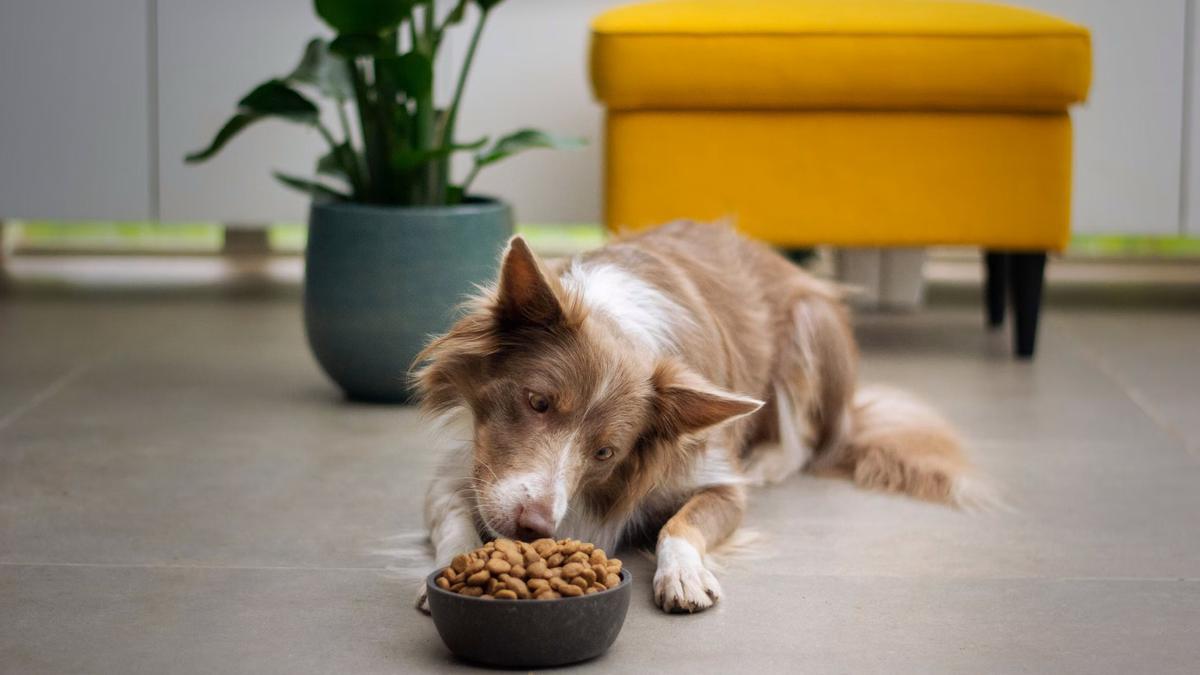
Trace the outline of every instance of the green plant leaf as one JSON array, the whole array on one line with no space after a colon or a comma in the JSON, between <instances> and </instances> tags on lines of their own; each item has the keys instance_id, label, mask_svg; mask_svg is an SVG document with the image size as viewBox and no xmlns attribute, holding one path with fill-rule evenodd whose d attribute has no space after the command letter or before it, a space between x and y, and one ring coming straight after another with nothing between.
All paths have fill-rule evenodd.
<instances>
[{"instance_id":1,"label":"green plant leaf","mask_svg":"<svg viewBox=\"0 0 1200 675\"><path fill-rule=\"evenodd\" d=\"M535 129L522 129L501 138L489 148L477 154L475 160L478 167L483 167L499 161L515 154L532 149L573 149L581 147L587 144L583 139L557 136Z\"/></svg>"},{"instance_id":2,"label":"green plant leaf","mask_svg":"<svg viewBox=\"0 0 1200 675\"><path fill-rule=\"evenodd\" d=\"M463 151L477 150L486 145L489 139L489 138L485 136L471 142L452 145L450 149L452 152Z\"/></svg>"},{"instance_id":3,"label":"green plant leaf","mask_svg":"<svg viewBox=\"0 0 1200 675\"><path fill-rule=\"evenodd\" d=\"M500 4L504 0L475 0L476 4L484 11L490 11L494 7Z\"/></svg>"},{"instance_id":4,"label":"green plant leaf","mask_svg":"<svg viewBox=\"0 0 1200 675\"><path fill-rule=\"evenodd\" d=\"M281 118L289 121L311 125L317 124L319 120L319 111L313 103L280 80L271 80L258 86L239 101L237 114L230 118L218 132L208 147L185 156L185 161L189 163L202 162L217 154L232 138L254 122L271 117Z\"/></svg>"},{"instance_id":5,"label":"green plant leaf","mask_svg":"<svg viewBox=\"0 0 1200 675\"><path fill-rule=\"evenodd\" d=\"M332 149L317 160L316 171L319 175L326 175L344 179L346 175L337 152Z\"/></svg>"},{"instance_id":6,"label":"green plant leaf","mask_svg":"<svg viewBox=\"0 0 1200 675\"><path fill-rule=\"evenodd\" d=\"M273 177L286 186L308 194L314 199L324 198L342 201L350 199L349 195L315 181L291 176L277 171L272 173Z\"/></svg>"},{"instance_id":7,"label":"green plant leaf","mask_svg":"<svg viewBox=\"0 0 1200 675\"><path fill-rule=\"evenodd\" d=\"M344 101L352 98L354 94L348 63L330 52L328 43L319 38L313 38L307 45L301 60L294 70L284 79L288 82L314 86L324 95L339 101Z\"/></svg>"},{"instance_id":8,"label":"green plant leaf","mask_svg":"<svg viewBox=\"0 0 1200 675\"><path fill-rule=\"evenodd\" d=\"M333 147L317 161L316 172L318 176L330 176L335 178L342 184L338 187L345 187L349 189L351 199L364 199L370 187L367 183L366 168L362 158L354 148L352 141L346 140Z\"/></svg>"},{"instance_id":9,"label":"green plant leaf","mask_svg":"<svg viewBox=\"0 0 1200 675\"><path fill-rule=\"evenodd\" d=\"M414 0L315 0L314 4L317 15L338 33L378 33L395 28L410 14Z\"/></svg>"},{"instance_id":10,"label":"green plant leaf","mask_svg":"<svg viewBox=\"0 0 1200 675\"><path fill-rule=\"evenodd\" d=\"M433 81L433 63L426 55L413 51L401 55L377 58L375 62L377 67L385 69L398 90L402 91L412 99L426 94L430 91Z\"/></svg>"},{"instance_id":11,"label":"green plant leaf","mask_svg":"<svg viewBox=\"0 0 1200 675\"><path fill-rule=\"evenodd\" d=\"M465 16L466 8L468 4L469 0L458 0L454 8L447 15L443 24L443 28L461 23Z\"/></svg>"},{"instance_id":12,"label":"green plant leaf","mask_svg":"<svg viewBox=\"0 0 1200 675\"><path fill-rule=\"evenodd\" d=\"M227 142L252 123L262 118L261 114L237 113L226 122L218 132L208 147L202 150L196 151L185 156L185 163L197 163L205 161L219 152Z\"/></svg>"},{"instance_id":13,"label":"green plant leaf","mask_svg":"<svg viewBox=\"0 0 1200 675\"><path fill-rule=\"evenodd\" d=\"M251 113L263 116L274 116L309 124L316 124L319 119L319 111L315 104L280 80L274 79L260 85L244 97L238 104L242 112Z\"/></svg>"},{"instance_id":14,"label":"green plant leaf","mask_svg":"<svg viewBox=\"0 0 1200 675\"><path fill-rule=\"evenodd\" d=\"M349 141L342 143L319 158L317 163L316 170L319 175L326 175L338 178L349 184L353 183L351 177L353 172L358 165L359 158Z\"/></svg>"},{"instance_id":15,"label":"green plant leaf","mask_svg":"<svg viewBox=\"0 0 1200 675\"><path fill-rule=\"evenodd\" d=\"M348 59L363 56L373 56L385 53L384 42L378 35L370 34L347 33L339 35L329 45L329 51L338 56Z\"/></svg>"}]
</instances>

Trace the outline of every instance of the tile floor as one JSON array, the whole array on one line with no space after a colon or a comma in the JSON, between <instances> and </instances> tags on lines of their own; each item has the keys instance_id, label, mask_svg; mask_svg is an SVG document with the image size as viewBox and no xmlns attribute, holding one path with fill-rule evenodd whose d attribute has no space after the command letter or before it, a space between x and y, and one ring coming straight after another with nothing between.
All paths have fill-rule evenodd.
<instances>
[{"instance_id":1,"label":"tile floor","mask_svg":"<svg viewBox=\"0 0 1200 675\"><path fill-rule=\"evenodd\" d=\"M414 577L426 567L416 540L423 483L438 444L410 409L345 404L322 378L304 347L296 286L288 281L214 283L202 274L186 284L91 286L41 280L11 282L0 298L0 673L383 673L467 670L444 650L429 619L411 609ZM637 592L623 633L609 654L575 670L626 672L1038 672L1055 673L1196 672L1200 654L1200 283L1167 290L1056 289L1050 300L1035 364L1010 361L1007 336L983 331L974 287L935 286L929 308L916 314L867 316L859 322L866 379L910 387L940 405L970 440L973 455L1017 510L974 515L855 490L839 482L800 477L755 494L747 526L770 536L757 555L737 562L721 577L728 597L715 610L696 616L663 616L650 604L650 562L630 554Z\"/></svg>"}]
</instances>

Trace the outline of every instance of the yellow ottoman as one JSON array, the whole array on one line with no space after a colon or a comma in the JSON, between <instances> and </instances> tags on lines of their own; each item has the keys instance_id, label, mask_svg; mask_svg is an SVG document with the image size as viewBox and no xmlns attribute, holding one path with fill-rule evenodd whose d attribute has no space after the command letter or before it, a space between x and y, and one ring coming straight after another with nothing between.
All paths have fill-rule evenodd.
<instances>
[{"instance_id":1,"label":"yellow ottoman","mask_svg":"<svg viewBox=\"0 0 1200 675\"><path fill-rule=\"evenodd\" d=\"M606 222L613 229L640 229L678 218L711 219L733 217L743 232L785 247L827 244L846 246L976 245L989 249L989 319L994 325L1003 320L1005 290L1011 289L1017 316L1016 352L1032 355L1045 252L1063 249L1069 238L1071 170L1071 123L1067 108L1087 97L1091 65L1089 32L1084 28L1037 12L988 4L947 0L663 0L616 8L593 22L592 77L596 95L607 107L605 188Z\"/></svg>"}]
</instances>

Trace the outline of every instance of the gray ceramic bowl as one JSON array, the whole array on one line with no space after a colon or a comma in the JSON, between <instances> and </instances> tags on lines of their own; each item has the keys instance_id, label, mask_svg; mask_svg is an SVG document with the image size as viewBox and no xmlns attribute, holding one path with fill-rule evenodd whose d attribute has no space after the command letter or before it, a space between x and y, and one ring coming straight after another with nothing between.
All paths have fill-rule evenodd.
<instances>
[{"instance_id":1,"label":"gray ceramic bowl","mask_svg":"<svg viewBox=\"0 0 1200 675\"><path fill-rule=\"evenodd\" d=\"M487 600L455 594L437 587L435 582L440 570L431 574L426 580L429 606L437 631L449 649L462 659L494 666L531 668L563 665L593 658L605 652L618 636L626 616L632 592L632 574L626 570L621 571L621 583L617 588L595 594L551 600Z\"/></svg>"}]
</instances>

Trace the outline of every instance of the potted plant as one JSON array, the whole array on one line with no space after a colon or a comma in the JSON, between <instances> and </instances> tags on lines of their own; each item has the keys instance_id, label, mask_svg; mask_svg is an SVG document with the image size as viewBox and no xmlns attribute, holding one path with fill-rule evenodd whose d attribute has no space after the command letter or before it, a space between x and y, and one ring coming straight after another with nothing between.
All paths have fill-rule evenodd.
<instances>
[{"instance_id":1,"label":"potted plant","mask_svg":"<svg viewBox=\"0 0 1200 675\"><path fill-rule=\"evenodd\" d=\"M378 401L408 401L406 370L429 335L444 331L461 296L492 277L498 251L512 233L512 213L508 204L469 192L479 170L525 149L577 146L580 142L525 128L492 141L486 138L463 142L455 133L463 92L484 26L500 0L458 0L439 16L436 0L315 0L316 14L338 34L333 40L312 39L292 73L260 84L238 102L237 109L206 148L185 157L189 163L206 161L244 129L262 120L284 120L319 132L329 149L316 163L316 178L274 174L281 183L311 195L304 301L306 331L312 351L325 371L351 398ZM472 3L478 14L451 100L443 107L434 100L434 64L447 31L465 20ZM310 95L329 98L336 113L338 132L330 129ZM452 177L451 160L457 153L471 153L471 168L459 182Z\"/></svg>"}]
</instances>

